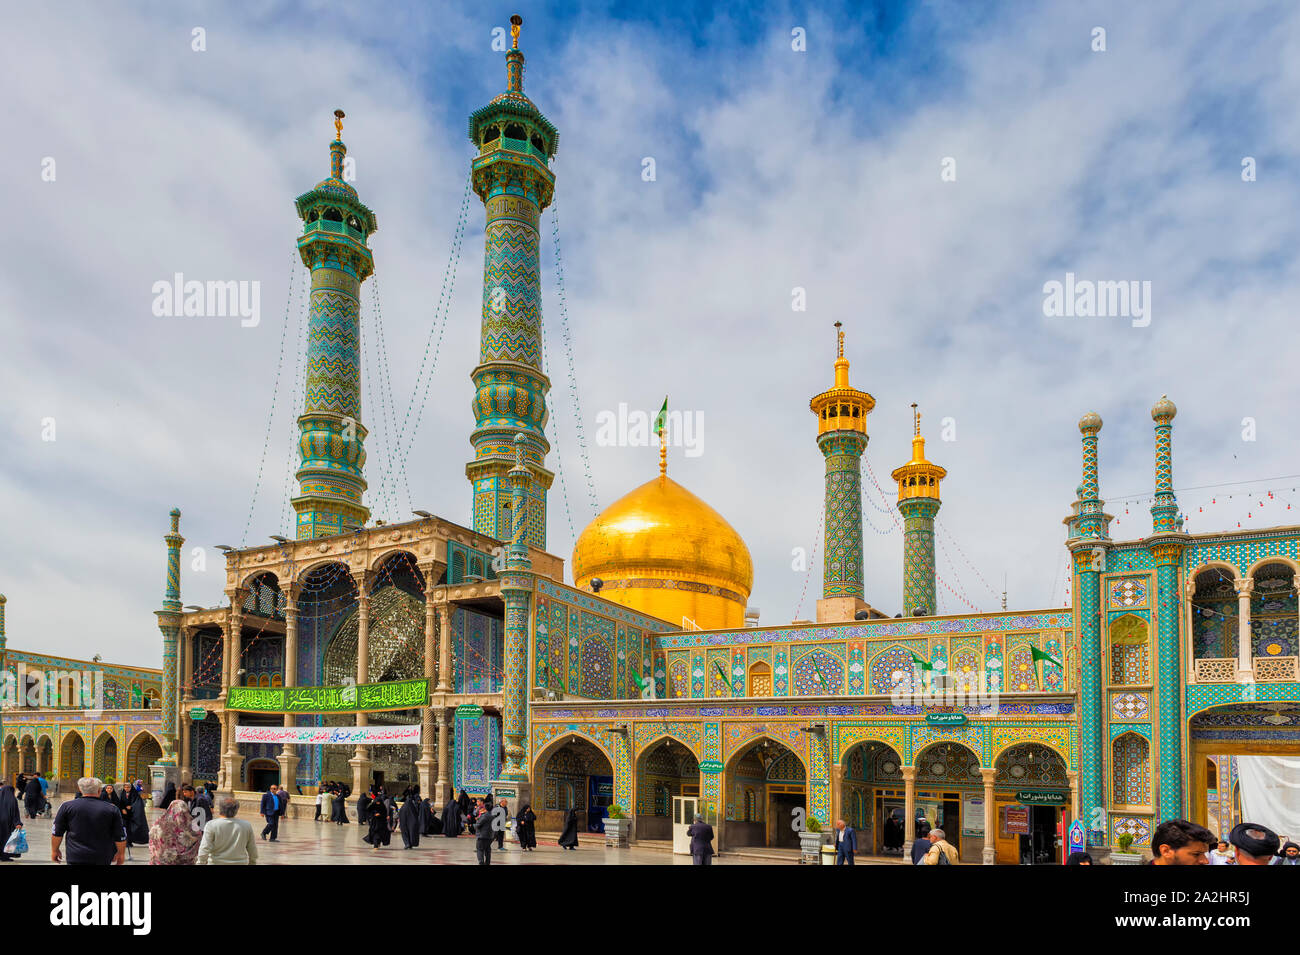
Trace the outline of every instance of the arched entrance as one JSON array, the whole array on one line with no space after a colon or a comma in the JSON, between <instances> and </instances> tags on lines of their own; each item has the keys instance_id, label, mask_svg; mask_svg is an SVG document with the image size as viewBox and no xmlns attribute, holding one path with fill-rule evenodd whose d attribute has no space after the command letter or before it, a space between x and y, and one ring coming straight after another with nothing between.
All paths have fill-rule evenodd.
<instances>
[{"instance_id":1,"label":"arched entrance","mask_svg":"<svg viewBox=\"0 0 1300 955\"><path fill-rule=\"evenodd\" d=\"M698 762L689 747L672 737L665 737L652 744L642 752L637 762L637 799L635 829L637 840L666 841L672 839L672 801L675 796L698 796L700 792L700 774Z\"/></svg>"},{"instance_id":2,"label":"arched entrance","mask_svg":"<svg viewBox=\"0 0 1300 955\"><path fill-rule=\"evenodd\" d=\"M901 758L893 747L879 741L869 740L855 745L845 752L842 763L843 775L839 816L856 830L858 850L861 854L901 855L904 837L905 800Z\"/></svg>"},{"instance_id":3,"label":"arched entrance","mask_svg":"<svg viewBox=\"0 0 1300 955\"><path fill-rule=\"evenodd\" d=\"M76 730L66 732L61 742L60 751L60 767L59 778L64 781L68 781L74 784L86 775L85 770L85 743L83 738Z\"/></svg>"},{"instance_id":4,"label":"arched entrance","mask_svg":"<svg viewBox=\"0 0 1300 955\"><path fill-rule=\"evenodd\" d=\"M104 731L97 737L94 744L93 765L93 775L107 784L121 782L117 778L117 742L110 732Z\"/></svg>"},{"instance_id":5,"label":"arched entrance","mask_svg":"<svg viewBox=\"0 0 1300 955\"><path fill-rule=\"evenodd\" d=\"M541 754L536 764L534 810L538 818L537 829L556 832L562 829L565 812L569 809L578 810L579 831L603 831L603 820L613 795L613 768L607 755L593 743L574 734Z\"/></svg>"},{"instance_id":6,"label":"arched entrance","mask_svg":"<svg viewBox=\"0 0 1300 955\"><path fill-rule=\"evenodd\" d=\"M985 825L994 824L995 863L1000 864L1049 864L1062 862L1056 840L1058 829L1070 807L1070 790L1066 764L1062 756L1049 747L1036 743L1021 743L1004 750L995 761L994 806L991 812L986 809Z\"/></svg>"},{"instance_id":7,"label":"arched entrance","mask_svg":"<svg viewBox=\"0 0 1300 955\"><path fill-rule=\"evenodd\" d=\"M762 847L799 849L799 839L796 821L806 818L808 804L806 767L798 755L788 747L763 735L733 754L726 766L723 781L723 799L726 809L719 839L719 848Z\"/></svg>"},{"instance_id":8,"label":"arched entrance","mask_svg":"<svg viewBox=\"0 0 1300 955\"><path fill-rule=\"evenodd\" d=\"M163 755L161 747L157 740L149 732L142 732L135 737L128 746L127 755L127 778L133 780L137 779L149 781L149 767L159 761Z\"/></svg>"},{"instance_id":9,"label":"arched entrance","mask_svg":"<svg viewBox=\"0 0 1300 955\"><path fill-rule=\"evenodd\" d=\"M979 836L964 834L962 820L966 799L983 798L983 784L979 756L961 742L943 740L930 744L915 757L916 774L914 808L916 824L921 829L921 819L931 828L940 828L944 830L946 840L957 849L963 862L979 862L982 848L982 829Z\"/></svg>"},{"instance_id":10,"label":"arched entrance","mask_svg":"<svg viewBox=\"0 0 1300 955\"><path fill-rule=\"evenodd\" d=\"M280 771L278 762L271 759L260 758L249 760L245 767L245 776L248 792L266 792L271 784L280 782Z\"/></svg>"},{"instance_id":11,"label":"arched entrance","mask_svg":"<svg viewBox=\"0 0 1300 955\"><path fill-rule=\"evenodd\" d=\"M1300 801L1292 787L1281 781L1294 780L1300 772L1300 703L1292 701L1241 702L1213 707L1190 716L1188 731L1190 777L1188 781L1188 818L1205 826L1217 822L1219 835L1225 832L1231 819L1248 819L1293 837L1300 828ZM1213 788L1220 793L1217 812L1210 813L1209 792ZM1210 785L1208 767L1217 761L1218 771L1215 787Z\"/></svg>"},{"instance_id":12,"label":"arched entrance","mask_svg":"<svg viewBox=\"0 0 1300 955\"><path fill-rule=\"evenodd\" d=\"M371 597L368 637L368 682L383 682L423 678L424 674L424 634L425 606L423 600L407 591L415 586L414 576L405 572L404 562L394 560L386 563ZM415 763L420 753L419 745L384 745L369 747L372 776L381 780L390 793L399 793L408 786L418 785L419 778ZM341 624L325 651L323 663L325 684L334 687L357 681L357 665L359 618L354 610ZM353 772L348 762L356 753L351 746L325 746L323 756L324 764L320 779L350 780ZM417 724L421 722L421 709L412 709L370 714L368 721L375 725ZM321 717L323 725L354 725L357 719L354 714Z\"/></svg>"}]
</instances>

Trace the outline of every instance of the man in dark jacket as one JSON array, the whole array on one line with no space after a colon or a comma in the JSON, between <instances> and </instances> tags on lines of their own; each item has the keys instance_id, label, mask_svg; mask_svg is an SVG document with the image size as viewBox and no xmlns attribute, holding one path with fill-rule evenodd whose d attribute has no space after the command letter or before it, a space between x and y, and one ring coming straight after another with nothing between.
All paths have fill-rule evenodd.
<instances>
[{"instance_id":1,"label":"man in dark jacket","mask_svg":"<svg viewBox=\"0 0 1300 955\"><path fill-rule=\"evenodd\" d=\"M266 825L260 835L265 840L269 837L269 841L277 841L279 818L281 810L281 805L277 795L279 787L273 783L262 797L259 810L266 820Z\"/></svg>"},{"instance_id":2,"label":"man in dark jacket","mask_svg":"<svg viewBox=\"0 0 1300 955\"><path fill-rule=\"evenodd\" d=\"M854 858L856 850L856 833L854 829L846 824L844 820L840 819L835 822L836 834L836 865L855 865Z\"/></svg>"},{"instance_id":3,"label":"man in dark jacket","mask_svg":"<svg viewBox=\"0 0 1300 955\"><path fill-rule=\"evenodd\" d=\"M690 848L694 865L710 865L714 852L712 844L714 833L712 827L706 823L702 815L696 814L694 823L688 828L687 834L691 840Z\"/></svg>"},{"instance_id":4,"label":"man in dark jacket","mask_svg":"<svg viewBox=\"0 0 1300 955\"><path fill-rule=\"evenodd\" d=\"M494 814L489 810L485 810L480 813L475 821L476 853L480 865L490 865L492 845L496 835L493 828Z\"/></svg>"}]
</instances>

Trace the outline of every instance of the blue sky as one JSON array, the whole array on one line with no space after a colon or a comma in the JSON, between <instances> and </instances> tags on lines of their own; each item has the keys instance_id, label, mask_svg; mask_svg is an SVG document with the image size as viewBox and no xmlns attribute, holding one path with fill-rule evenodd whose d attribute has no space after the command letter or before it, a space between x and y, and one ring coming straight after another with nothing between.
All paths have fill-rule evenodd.
<instances>
[{"instance_id":1,"label":"blue sky","mask_svg":"<svg viewBox=\"0 0 1300 955\"><path fill-rule=\"evenodd\" d=\"M1151 405L1163 392L1175 399L1175 483L1183 488L1300 473L1294 448L1297 153L1300 149L1300 11L1284 3L750 5L584 4L262 4L233 9L196 3L30 6L11 11L0 47L8 146L0 155L9 228L0 231L0 576L11 646L156 665L167 510L183 509L185 603L217 604L224 584L214 544L259 543L287 528L303 270L294 264L295 198L327 173L332 109L342 106L360 194L379 217L374 246L388 375L369 374L364 419L376 436L391 405L403 418L435 312L470 160L464 118L503 88L504 66L491 32L522 13L527 92L562 132L555 167L568 318L596 500L602 507L655 474L655 450L594 445L595 416L623 404L654 412L662 398L705 419L703 454L670 457L670 474L714 505L746 538L755 562L754 603L766 624L811 616L820 576L791 570L794 549L817 550L822 467L807 399L830 384L834 320L845 322L854 383L876 396L867 460L879 481L909 456L910 402L921 404L931 459L947 467L939 549L940 610L994 609L1005 573L1012 607L1059 606L1065 573L1062 525L1079 478L1077 418L1090 409L1103 415L1101 484L1122 539L1148 533L1145 495L1152 485ZM371 437L369 475L375 517L402 519L413 506L468 524L469 373L477 357L482 211L474 199L427 404L403 474L385 473L383 437ZM542 220L544 306L558 453L568 490L551 492L550 550L566 558L592 510L560 334L551 212ZM261 323L154 317L151 285L175 274L261 282ZM1152 321L1046 318L1042 286L1069 271L1084 279L1152 282ZM1180 495L1194 531L1289 523L1290 479L1275 480L1273 499L1208 489ZM867 599L892 614L901 602L901 542L882 497L868 485ZM367 354L378 356L370 290L362 312ZM808 311L791 311L792 289L806 289ZM1243 157L1257 161L1257 180L1241 180ZM191 50L193 28L206 30L207 50ZM1106 29L1106 51L1091 49L1094 27ZM792 29L805 30L807 50L791 50ZM940 179L944 158L956 161L956 181ZM41 179L46 157L57 161L55 181Z\"/></svg>"}]
</instances>

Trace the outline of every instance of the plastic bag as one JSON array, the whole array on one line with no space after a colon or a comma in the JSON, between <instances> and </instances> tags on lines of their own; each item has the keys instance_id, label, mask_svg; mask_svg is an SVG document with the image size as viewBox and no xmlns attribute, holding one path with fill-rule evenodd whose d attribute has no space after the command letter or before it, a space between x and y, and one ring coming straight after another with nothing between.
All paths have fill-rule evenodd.
<instances>
[{"instance_id":1,"label":"plastic bag","mask_svg":"<svg viewBox=\"0 0 1300 955\"><path fill-rule=\"evenodd\" d=\"M14 855L20 855L29 851L29 848L24 828L17 828L11 834L6 842L3 850L5 854Z\"/></svg>"}]
</instances>

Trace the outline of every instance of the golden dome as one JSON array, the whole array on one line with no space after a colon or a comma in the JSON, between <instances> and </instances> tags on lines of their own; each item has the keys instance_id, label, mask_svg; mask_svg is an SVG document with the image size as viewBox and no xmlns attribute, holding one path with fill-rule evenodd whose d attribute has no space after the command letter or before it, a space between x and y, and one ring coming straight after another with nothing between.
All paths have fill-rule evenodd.
<instances>
[{"instance_id":1,"label":"golden dome","mask_svg":"<svg viewBox=\"0 0 1300 955\"><path fill-rule=\"evenodd\" d=\"M576 587L588 590L593 577L604 581L599 596L680 626L686 617L702 630L743 627L745 607L752 587L753 565L747 546L731 525L704 501L662 473L607 507L580 535L574 547L572 568Z\"/></svg>"}]
</instances>

